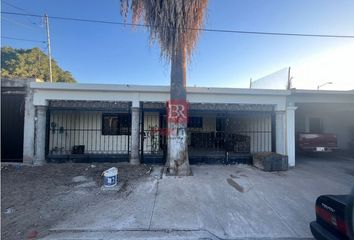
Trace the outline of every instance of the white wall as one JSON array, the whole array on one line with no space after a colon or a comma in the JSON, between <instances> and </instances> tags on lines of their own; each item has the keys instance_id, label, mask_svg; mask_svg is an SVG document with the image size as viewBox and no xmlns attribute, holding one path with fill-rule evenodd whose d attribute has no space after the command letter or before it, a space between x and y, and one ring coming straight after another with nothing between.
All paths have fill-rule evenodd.
<instances>
[{"instance_id":1,"label":"white wall","mask_svg":"<svg viewBox=\"0 0 354 240\"><path fill-rule=\"evenodd\" d=\"M324 130L325 132L334 133L337 135L338 146L343 149L348 149L348 145L351 138L350 133L350 128L354 128L354 111L352 112L347 112L326 114L323 118L323 124Z\"/></svg>"},{"instance_id":2,"label":"white wall","mask_svg":"<svg viewBox=\"0 0 354 240\"><path fill-rule=\"evenodd\" d=\"M271 115L268 113L260 113L256 115L236 115L230 116L228 129L224 130L227 132L248 136L250 137L250 149L251 153L258 152L269 152L272 150L271 141ZM205 132L211 132L216 131L216 122L217 114L208 114L206 115L191 115L194 116L203 116L203 129L196 131Z\"/></svg>"},{"instance_id":3,"label":"white wall","mask_svg":"<svg viewBox=\"0 0 354 240\"><path fill-rule=\"evenodd\" d=\"M234 116L230 118L229 129L228 131L232 133L248 136L250 137L250 144L251 152L263 152L272 150L271 141L271 117L269 113L261 113L261 114L249 116ZM161 150L159 144L160 137L158 132L154 131L155 130L149 131L152 129L160 129L159 116L159 112L144 112L144 130L145 134L144 147L144 153L155 153ZM190 116L197 116L203 118L203 128L195 130L198 132L212 132L216 131L216 114L201 114L197 115L193 114ZM189 137L190 142L190 135L191 131L188 131Z\"/></svg>"},{"instance_id":4,"label":"white wall","mask_svg":"<svg viewBox=\"0 0 354 240\"><path fill-rule=\"evenodd\" d=\"M271 152L272 148L271 143L272 143L271 134L271 114L259 114L261 115L249 116L240 116L234 117L230 119L230 129L232 133L249 136L250 138L250 147L251 153L260 152Z\"/></svg>"},{"instance_id":5,"label":"white wall","mask_svg":"<svg viewBox=\"0 0 354 240\"><path fill-rule=\"evenodd\" d=\"M289 74L289 68L284 68L282 69L277 71L259 79L252 81L251 88L254 89L280 89L285 90L287 89Z\"/></svg>"},{"instance_id":6,"label":"white wall","mask_svg":"<svg viewBox=\"0 0 354 240\"><path fill-rule=\"evenodd\" d=\"M169 100L169 87L163 86L143 86L121 85L82 84L70 84L58 83L54 84L46 83L32 83L30 87L34 89L34 105L47 105L48 100L71 100L94 101L125 101L132 102L133 106L138 107L140 102L144 101L155 102L165 102ZM257 104L265 104L274 105L277 110L285 110L286 106L286 98L290 95L290 91L278 90L244 89L220 88L212 88L190 87L187 90L187 101L194 103L202 103Z\"/></svg>"},{"instance_id":7,"label":"white wall","mask_svg":"<svg viewBox=\"0 0 354 240\"><path fill-rule=\"evenodd\" d=\"M61 133L57 130L53 133L53 131L50 131L49 136L49 152L58 146L58 151L53 151L53 154L70 154L73 146L76 145L85 145L85 153L92 154L108 154L127 153L128 149L128 137L130 148L131 146L131 137L127 135L102 135L102 112L78 111L56 111L51 114L50 119L50 123L56 123L56 129L63 127L65 132ZM160 134L155 131L149 131L152 129L160 129L158 112L144 113L144 130L145 134L144 147L144 153L154 153L161 150L159 144ZM75 129L75 131L70 131L70 129Z\"/></svg>"},{"instance_id":8,"label":"white wall","mask_svg":"<svg viewBox=\"0 0 354 240\"><path fill-rule=\"evenodd\" d=\"M102 112L78 111L54 111L50 117L50 125L55 122L57 130L54 132L50 129L49 136L49 153L57 147L59 151L53 151L52 154L64 154L62 153L70 154L74 145L85 145L85 153L96 154L113 154L128 153L128 140L131 146L131 138L127 135L102 135ZM64 130L62 134L58 129L62 127Z\"/></svg>"},{"instance_id":9,"label":"white wall","mask_svg":"<svg viewBox=\"0 0 354 240\"><path fill-rule=\"evenodd\" d=\"M216 130L216 114L214 113L205 113L201 114L191 114L190 117L202 117L203 124L203 128L199 129L201 128L193 129L195 128L189 128L187 132L188 136L188 145L191 145L191 133L194 132L202 132L206 133L211 132L215 132Z\"/></svg>"}]
</instances>

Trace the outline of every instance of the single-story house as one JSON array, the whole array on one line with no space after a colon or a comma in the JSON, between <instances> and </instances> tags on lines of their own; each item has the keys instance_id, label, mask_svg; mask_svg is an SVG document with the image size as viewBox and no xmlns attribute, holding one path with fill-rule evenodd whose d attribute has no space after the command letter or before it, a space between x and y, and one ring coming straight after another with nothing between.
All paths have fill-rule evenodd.
<instances>
[{"instance_id":1,"label":"single-story house","mask_svg":"<svg viewBox=\"0 0 354 240\"><path fill-rule=\"evenodd\" d=\"M55 162L72 161L77 162L100 161L126 161L148 163L163 163L166 158L167 127L166 120L166 104L169 99L169 86L159 86L50 83L40 83L29 80L26 86L21 86L23 101L18 105L23 108L18 125L23 123L22 135L17 138L22 140L21 161L31 164L42 164L46 162ZM354 91L272 90L254 89L187 87L189 105L188 138L190 163L206 162L211 163L248 163L253 153L264 152L275 152L289 156L289 166L293 167L296 163L296 133L301 132L309 132L316 122L320 125L321 131L337 134L339 147L344 150L351 148L352 137L350 130L354 125ZM14 121L8 118L10 112L15 110L16 106L8 101L2 102L2 129L13 129ZM18 93L14 86L8 86L3 81L2 94L3 99ZM2 142L7 140L12 133L2 134Z\"/></svg>"}]
</instances>

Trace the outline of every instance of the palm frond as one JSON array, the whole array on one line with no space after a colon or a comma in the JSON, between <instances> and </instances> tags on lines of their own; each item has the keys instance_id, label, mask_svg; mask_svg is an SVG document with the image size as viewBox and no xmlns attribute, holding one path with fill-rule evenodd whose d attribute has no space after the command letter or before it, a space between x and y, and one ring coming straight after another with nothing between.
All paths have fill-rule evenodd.
<instances>
[{"instance_id":1,"label":"palm frond","mask_svg":"<svg viewBox=\"0 0 354 240\"><path fill-rule=\"evenodd\" d=\"M132 13L132 23L138 23L141 21L148 26L151 42L157 42L161 49L161 55L169 60L176 52L181 47L186 49L187 56L190 57L198 39L200 31L196 30L202 27L204 15L207 4L207 0L121 0L121 14L126 20L130 10Z\"/></svg>"}]
</instances>

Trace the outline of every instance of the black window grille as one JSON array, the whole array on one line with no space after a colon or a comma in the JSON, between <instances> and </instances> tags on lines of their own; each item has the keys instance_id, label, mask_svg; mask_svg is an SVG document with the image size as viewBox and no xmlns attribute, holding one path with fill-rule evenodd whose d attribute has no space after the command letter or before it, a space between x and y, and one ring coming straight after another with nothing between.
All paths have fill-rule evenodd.
<instances>
[{"instance_id":1,"label":"black window grille","mask_svg":"<svg viewBox=\"0 0 354 240\"><path fill-rule=\"evenodd\" d=\"M130 119L128 114L122 113L118 113L114 114L110 113L103 113L102 116L102 135L129 135L130 133Z\"/></svg>"},{"instance_id":2,"label":"black window grille","mask_svg":"<svg viewBox=\"0 0 354 240\"><path fill-rule=\"evenodd\" d=\"M216 130L217 132L221 132L225 131L225 118L221 118L220 117L216 118Z\"/></svg>"},{"instance_id":3,"label":"black window grille","mask_svg":"<svg viewBox=\"0 0 354 240\"><path fill-rule=\"evenodd\" d=\"M188 128L203 128L203 118L201 117L189 117L188 122Z\"/></svg>"}]
</instances>

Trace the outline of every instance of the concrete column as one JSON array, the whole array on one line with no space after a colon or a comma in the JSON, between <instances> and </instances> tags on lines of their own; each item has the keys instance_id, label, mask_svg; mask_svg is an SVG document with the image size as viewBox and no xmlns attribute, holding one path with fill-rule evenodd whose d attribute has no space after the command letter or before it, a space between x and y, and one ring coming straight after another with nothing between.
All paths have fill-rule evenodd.
<instances>
[{"instance_id":1,"label":"concrete column","mask_svg":"<svg viewBox=\"0 0 354 240\"><path fill-rule=\"evenodd\" d=\"M276 136L276 152L280 154L286 154L286 116L285 111L276 111L275 114Z\"/></svg>"},{"instance_id":2,"label":"concrete column","mask_svg":"<svg viewBox=\"0 0 354 240\"><path fill-rule=\"evenodd\" d=\"M23 163L28 164L33 164L35 159L34 153L35 151L34 147L35 127L35 108L33 104L33 92L28 86L25 101L24 123L23 156Z\"/></svg>"},{"instance_id":3,"label":"concrete column","mask_svg":"<svg viewBox=\"0 0 354 240\"><path fill-rule=\"evenodd\" d=\"M47 107L45 106L37 106L36 109L36 114L35 135L35 158L34 165L43 165L45 162L45 158L46 128L46 113Z\"/></svg>"},{"instance_id":4,"label":"concrete column","mask_svg":"<svg viewBox=\"0 0 354 240\"><path fill-rule=\"evenodd\" d=\"M130 163L133 164L140 164L139 151L139 118L140 112L139 107L132 107L131 110L131 144Z\"/></svg>"},{"instance_id":5,"label":"concrete column","mask_svg":"<svg viewBox=\"0 0 354 240\"><path fill-rule=\"evenodd\" d=\"M290 167L294 167L295 165L295 110L298 108L293 106L291 107L287 107L286 114L286 129L287 131L286 136L287 142L286 140L287 146L287 152L289 164Z\"/></svg>"}]
</instances>

